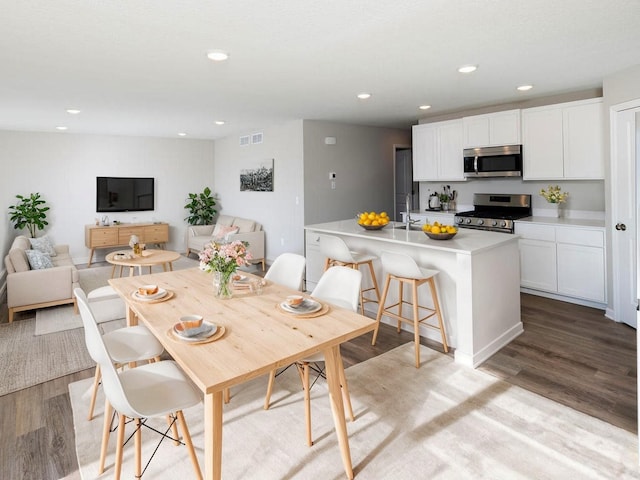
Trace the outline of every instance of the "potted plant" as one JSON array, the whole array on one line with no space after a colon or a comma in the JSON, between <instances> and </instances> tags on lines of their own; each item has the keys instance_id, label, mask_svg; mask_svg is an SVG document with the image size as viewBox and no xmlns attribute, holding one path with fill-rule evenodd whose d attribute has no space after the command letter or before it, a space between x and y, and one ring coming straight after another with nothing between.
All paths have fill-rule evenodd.
<instances>
[{"instance_id":1,"label":"potted plant","mask_svg":"<svg viewBox=\"0 0 640 480\"><path fill-rule=\"evenodd\" d=\"M36 230L42 230L48 223L46 220L46 212L51 208L46 206L46 202L41 198L39 193L31 193L28 197L20 195L15 195L20 202L9 207L10 219L13 223L15 229L20 229L27 228L31 238L36 238Z\"/></svg>"},{"instance_id":2,"label":"potted plant","mask_svg":"<svg viewBox=\"0 0 640 480\"><path fill-rule=\"evenodd\" d=\"M189 210L189 216L184 219L191 225L208 225L213 223L213 219L218 212L215 208L216 202L209 187L205 187L204 191L198 194L194 193L189 193L189 202L183 207Z\"/></svg>"}]
</instances>

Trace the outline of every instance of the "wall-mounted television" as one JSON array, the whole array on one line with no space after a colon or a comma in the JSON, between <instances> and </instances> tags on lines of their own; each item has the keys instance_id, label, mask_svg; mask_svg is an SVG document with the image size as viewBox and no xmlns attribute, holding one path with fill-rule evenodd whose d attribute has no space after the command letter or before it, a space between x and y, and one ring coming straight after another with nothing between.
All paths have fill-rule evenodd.
<instances>
[{"instance_id":1,"label":"wall-mounted television","mask_svg":"<svg viewBox=\"0 0 640 480\"><path fill-rule=\"evenodd\" d=\"M103 212L149 211L154 209L155 201L154 178L128 177L97 177L96 190L96 212Z\"/></svg>"}]
</instances>

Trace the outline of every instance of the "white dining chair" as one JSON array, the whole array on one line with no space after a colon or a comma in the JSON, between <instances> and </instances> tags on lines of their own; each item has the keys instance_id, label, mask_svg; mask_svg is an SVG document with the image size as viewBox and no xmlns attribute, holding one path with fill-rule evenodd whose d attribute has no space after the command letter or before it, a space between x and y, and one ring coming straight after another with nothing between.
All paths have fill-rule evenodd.
<instances>
[{"instance_id":1,"label":"white dining chair","mask_svg":"<svg viewBox=\"0 0 640 480\"><path fill-rule=\"evenodd\" d=\"M172 430L174 443L180 444L176 421L180 424L184 440L197 478L202 480L202 474L182 410L197 405L202 399L202 395L189 381L174 361L165 360L140 366L118 373L113 360L100 332L83 290L77 288L73 291L77 299L85 331L85 340L90 356L101 366L105 401L105 417L98 474L102 474L105 469L106 454L111 424L112 408L119 414L116 448L114 479L119 480L122 466L125 426L128 417L135 422L134 440L135 448L135 478L140 478L144 472L141 459L141 429L148 417L167 417L169 425L166 431L162 433L160 443L166 438L171 438L167 433Z\"/></svg>"},{"instance_id":2,"label":"white dining chair","mask_svg":"<svg viewBox=\"0 0 640 480\"><path fill-rule=\"evenodd\" d=\"M276 258L264 277L265 279L286 287L292 289L302 291L302 286L306 263L306 259L304 256L292 253L283 253ZM276 368L270 372L264 406L265 410L269 408L271 394L277 373Z\"/></svg>"},{"instance_id":3,"label":"white dining chair","mask_svg":"<svg viewBox=\"0 0 640 480\"><path fill-rule=\"evenodd\" d=\"M141 326L124 327L107 333L102 336L103 340L110 355L118 367L122 366L135 364L142 361L158 361L164 349L160 343L146 327ZM92 420L97 394L101 379L101 368L97 363L94 377L94 381L88 415L88 420ZM79 289L86 298L88 298L83 290ZM91 303L91 299L87 300Z\"/></svg>"},{"instance_id":4,"label":"white dining chair","mask_svg":"<svg viewBox=\"0 0 640 480\"><path fill-rule=\"evenodd\" d=\"M334 266L325 271L311 295L315 299L328 303L335 307L345 308L357 312L359 303L362 275L360 271L345 266ZM318 364L325 363L324 354L320 352L296 363L303 386L305 406L306 439L309 446L313 445L311 430L311 414L310 391L311 386L309 377L312 366L319 376L324 376L324 367ZM339 380L345 405L345 412L348 413L348 418L353 421L354 417L347 383L341 356L338 356L340 376Z\"/></svg>"}]
</instances>

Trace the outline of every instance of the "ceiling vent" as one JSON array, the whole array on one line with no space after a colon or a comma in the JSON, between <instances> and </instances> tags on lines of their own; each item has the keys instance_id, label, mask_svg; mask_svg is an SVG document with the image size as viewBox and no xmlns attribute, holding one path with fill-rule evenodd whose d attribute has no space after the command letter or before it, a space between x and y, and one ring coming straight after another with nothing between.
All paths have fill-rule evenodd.
<instances>
[{"instance_id":1,"label":"ceiling vent","mask_svg":"<svg viewBox=\"0 0 640 480\"><path fill-rule=\"evenodd\" d=\"M254 144L261 144L263 141L263 133L261 132L257 133L255 133L251 135L251 143Z\"/></svg>"},{"instance_id":2,"label":"ceiling vent","mask_svg":"<svg viewBox=\"0 0 640 480\"><path fill-rule=\"evenodd\" d=\"M239 138L239 142L240 146L245 146L249 145L250 141L250 136L248 135L244 135L246 136L240 136Z\"/></svg>"}]
</instances>

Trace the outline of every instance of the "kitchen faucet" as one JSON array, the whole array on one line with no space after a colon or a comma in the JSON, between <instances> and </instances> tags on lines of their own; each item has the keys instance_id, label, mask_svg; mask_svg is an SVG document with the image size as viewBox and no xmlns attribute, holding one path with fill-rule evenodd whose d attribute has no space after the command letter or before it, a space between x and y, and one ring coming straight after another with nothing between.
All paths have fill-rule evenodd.
<instances>
[{"instance_id":1,"label":"kitchen faucet","mask_svg":"<svg viewBox=\"0 0 640 480\"><path fill-rule=\"evenodd\" d=\"M408 232L411 228L412 227L410 226L420 221L418 219L414 220L412 220L410 216L412 194L407 194L405 199L406 201L406 210L405 223L406 229Z\"/></svg>"}]
</instances>

